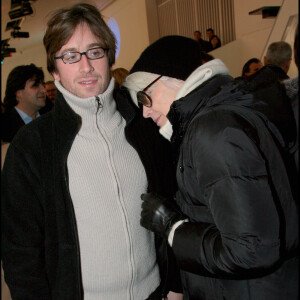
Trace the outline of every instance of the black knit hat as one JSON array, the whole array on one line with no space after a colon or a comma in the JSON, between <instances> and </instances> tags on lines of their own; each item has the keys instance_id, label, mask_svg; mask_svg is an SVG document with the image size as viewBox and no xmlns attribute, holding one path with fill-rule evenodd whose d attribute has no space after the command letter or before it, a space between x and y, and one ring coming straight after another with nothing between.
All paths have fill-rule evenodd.
<instances>
[{"instance_id":1,"label":"black knit hat","mask_svg":"<svg viewBox=\"0 0 300 300\"><path fill-rule=\"evenodd\" d=\"M199 43L192 39L181 36L166 36L161 38L146 48L143 52L130 71L130 74L140 71L158 74L178 79L184 80L198 67L202 64L201 60L202 56L200 50Z\"/></svg>"}]
</instances>

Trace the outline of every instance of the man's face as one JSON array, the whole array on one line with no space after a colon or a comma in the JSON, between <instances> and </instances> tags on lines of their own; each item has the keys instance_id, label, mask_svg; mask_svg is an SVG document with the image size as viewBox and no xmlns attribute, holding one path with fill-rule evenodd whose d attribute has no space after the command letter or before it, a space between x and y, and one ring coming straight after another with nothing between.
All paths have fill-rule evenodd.
<instances>
[{"instance_id":1,"label":"man's face","mask_svg":"<svg viewBox=\"0 0 300 300\"><path fill-rule=\"evenodd\" d=\"M33 78L27 80L24 89L16 91L16 98L18 102L17 108L18 107L26 112L36 111L34 112L36 112L45 106L46 95L46 91L44 87L42 82L38 82Z\"/></svg>"},{"instance_id":2,"label":"man's face","mask_svg":"<svg viewBox=\"0 0 300 300\"><path fill-rule=\"evenodd\" d=\"M213 36L213 32L210 30L209 29L206 33L208 39L209 39Z\"/></svg>"},{"instance_id":3,"label":"man's face","mask_svg":"<svg viewBox=\"0 0 300 300\"><path fill-rule=\"evenodd\" d=\"M61 83L64 88L74 95L83 98L91 97L105 92L110 82L110 69L107 54L103 58L92 60L90 60L83 54L80 61L72 64L66 64L60 59L56 60L58 71L53 73L54 78ZM74 51L83 52L94 47L103 46L97 37L92 32L87 24L84 23L77 26L73 34L66 44L55 54L59 56L69 51Z\"/></svg>"},{"instance_id":4,"label":"man's face","mask_svg":"<svg viewBox=\"0 0 300 300\"><path fill-rule=\"evenodd\" d=\"M194 33L194 39L197 41L199 41L201 37L200 33L196 31Z\"/></svg>"},{"instance_id":5,"label":"man's face","mask_svg":"<svg viewBox=\"0 0 300 300\"><path fill-rule=\"evenodd\" d=\"M54 83L48 83L46 84L45 85L46 93L48 98L54 103L55 102L56 92L56 88Z\"/></svg>"}]
</instances>

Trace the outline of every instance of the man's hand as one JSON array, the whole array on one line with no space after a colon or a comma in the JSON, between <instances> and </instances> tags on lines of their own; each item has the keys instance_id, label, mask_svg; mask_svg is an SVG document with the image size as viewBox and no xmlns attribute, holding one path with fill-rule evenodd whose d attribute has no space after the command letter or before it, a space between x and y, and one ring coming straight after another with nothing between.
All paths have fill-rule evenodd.
<instances>
[{"instance_id":1,"label":"man's hand","mask_svg":"<svg viewBox=\"0 0 300 300\"><path fill-rule=\"evenodd\" d=\"M181 212L176 205L172 203L165 198L155 193L150 193L146 194L142 194L141 199L143 200L140 224L147 229L165 238L168 238L169 233L172 227L177 221L182 220L186 218Z\"/></svg>"}]
</instances>

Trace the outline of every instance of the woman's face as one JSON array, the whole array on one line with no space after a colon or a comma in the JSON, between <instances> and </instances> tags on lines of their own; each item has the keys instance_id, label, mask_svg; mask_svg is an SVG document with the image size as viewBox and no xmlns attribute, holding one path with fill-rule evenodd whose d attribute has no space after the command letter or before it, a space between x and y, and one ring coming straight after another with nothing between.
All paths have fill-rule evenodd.
<instances>
[{"instance_id":1,"label":"woman's face","mask_svg":"<svg viewBox=\"0 0 300 300\"><path fill-rule=\"evenodd\" d=\"M211 43L213 46L213 47L217 46L218 42L218 39L215 37L213 37L211 41Z\"/></svg>"},{"instance_id":2,"label":"woman's face","mask_svg":"<svg viewBox=\"0 0 300 300\"><path fill-rule=\"evenodd\" d=\"M261 62L255 63L257 62L252 62L249 66L249 72L246 72L245 75L248 76L249 76L255 73L263 67L262 63Z\"/></svg>"},{"instance_id":3,"label":"woman's face","mask_svg":"<svg viewBox=\"0 0 300 300\"><path fill-rule=\"evenodd\" d=\"M158 125L156 126L162 127L167 121L167 117L161 113L150 108L143 106L143 114L144 118L148 118L148 117L152 118L152 120Z\"/></svg>"},{"instance_id":4,"label":"woman's face","mask_svg":"<svg viewBox=\"0 0 300 300\"><path fill-rule=\"evenodd\" d=\"M168 114L171 105L175 99L177 92L184 82L184 81L173 78L167 77L163 77L156 82L147 90L147 94L151 97L152 101L152 106L150 107L143 106L143 114L144 118L152 118L155 123L160 127L166 123L167 119L166 115Z\"/></svg>"}]
</instances>

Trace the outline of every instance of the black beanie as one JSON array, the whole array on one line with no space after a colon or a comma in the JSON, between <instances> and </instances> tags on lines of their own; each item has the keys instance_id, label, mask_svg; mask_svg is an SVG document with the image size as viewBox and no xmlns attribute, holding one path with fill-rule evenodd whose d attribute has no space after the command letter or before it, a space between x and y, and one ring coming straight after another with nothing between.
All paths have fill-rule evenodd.
<instances>
[{"instance_id":1,"label":"black beanie","mask_svg":"<svg viewBox=\"0 0 300 300\"><path fill-rule=\"evenodd\" d=\"M141 71L146 72L153 73L178 79L184 80L198 67L202 64L202 57L198 41L186 37L173 35L175 36L166 36L161 38L146 48L143 52L130 71L130 74Z\"/></svg>"}]
</instances>

